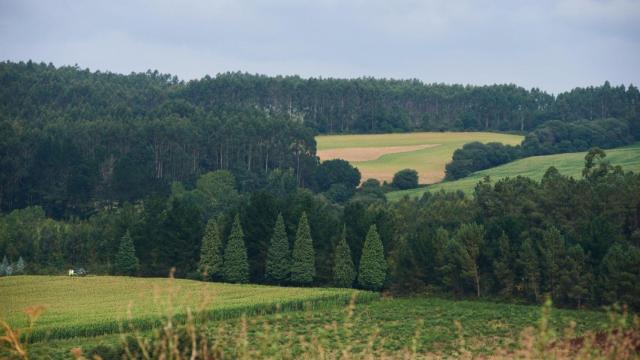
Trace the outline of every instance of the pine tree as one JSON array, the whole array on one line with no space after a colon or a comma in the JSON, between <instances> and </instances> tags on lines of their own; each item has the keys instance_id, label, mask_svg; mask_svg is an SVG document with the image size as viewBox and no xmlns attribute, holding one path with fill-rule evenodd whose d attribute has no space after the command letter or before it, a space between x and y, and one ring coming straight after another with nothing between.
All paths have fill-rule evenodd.
<instances>
[{"instance_id":1,"label":"pine tree","mask_svg":"<svg viewBox=\"0 0 640 360\"><path fill-rule=\"evenodd\" d=\"M518 262L522 272L525 291L529 296L538 301L540 297L539 291L540 277L540 271L538 257L537 253L530 239L526 238L523 242L519 253Z\"/></svg>"},{"instance_id":2,"label":"pine tree","mask_svg":"<svg viewBox=\"0 0 640 360\"><path fill-rule=\"evenodd\" d=\"M4 276L7 275L7 269L9 266L9 262L6 256L6 254L3 258L2 263L0 263L0 276Z\"/></svg>"},{"instance_id":3,"label":"pine tree","mask_svg":"<svg viewBox=\"0 0 640 360\"><path fill-rule=\"evenodd\" d=\"M335 250L334 259L333 280L335 286L347 288L351 288L356 277L355 267L353 261L351 251L346 240L346 226L345 226Z\"/></svg>"},{"instance_id":4,"label":"pine tree","mask_svg":"<svg viewBox=\"0 0 640 360\"><path fill-rule=\"evenodd\" d=\"M213 280L221 277L222 266L223 262L222 251L222 242L217 222L213 219L210 219L207 224L206 230L202 240L199 265L199 270L202 275L204 280Z\"/></svg>"},{"instance_id":5,"label":"pine tree","mask_svg":"<svg viewBox=\"0 0 640 360\"><path fill-rule=\"evenodd\" d=\"M267 254L265 276L267 280L274 283L281 284L289 280L291 265L291 257L288 237L287 236L284 221L282 215L279 214L275 224L270 246Z\"/></svg>"},{"instance_id":6,"label":"pine tree","mask_svg":"<svg viewBox=\"0 0 640 360\"><path fill-rule=\"evenodd\" d=\"M377 231L376 225L375 224L370 227L365 240L359 267L358 281L359 285L366 289L377 290L381 289L384 283L386 277L387 265L384 255L383 245Z\"/></svg>"},{"instance_id":7,"label":"pine tree","mask_svg":"<svg viewBox=\"0 0 640 360\"><path fill-rule=\"evenodd\" d=\"M134 275L138 272L139 268L139 261L135 253L135 248L131 237L129 231L127 231L121 240L118 252L115 259L115 265L116 273L122 275Z\"/></svg>"},{"instance_id":8,"label":"pine tree","mask_svg":"<svg viewBox=\"0 0 640 360\"><path fill-rule=\"evenodd\" d=\"M440 284L444 284L444 276L445 272L446 262L447 247L450 239L449 232L441 227L436 230L435 235L432 242L433 252L434 270L435 272L434 277Z\"/></svg>"},{"instance_id":9,"label":"pine tree","mask_svg":"<svg viewBox=\"0 0 640 360\"><path fill-rule=\"evenodd\" d=\"M586 256L582 248L578 243L568 249L564 263L560 275L560 293L580 308L584 299L588 293L590 278L589 273L586 268Z\"/></svg>"},{"instance_id":10,"label":"pine tree","mask_svg":"<svg viewBox=\"0 0 640 360\"><path fill-rule=\"evenodd\" d=\"M562 266L562 261L565 255L565 242L563 237L557 228L553 227L543 233L543 237L539 249L541 264L541 268L546 291L548 291L551 295L552 300L558 300L559 282L559 277Z\"/></svg>"},{"instance_id":11,"label":"pine tree","mask_svg":"<svg viewBox=\"0 0 640 360\"><path fill-rule=\"evenodd\" d=\"M500 292L504 297L509 298L512 296L514 287L514 277L513 256L510 245L510 241L506 234L503 232L498 240L499 249L499 253L496 259L494 260L493 265L494 274L500 287Z\"/></svg>"},{"instance_id":12,"label":"pine tree","mask_svg":"<svg viewBox=\"0 0 640 360\"><path fill-rule=\"evenodd\" d=\"M244 236L239 217L240 216L236 215L230 236L225 249L223 265L223 278L226 282L237 283L249 283L249 266L246 247L244 241Z\"/></svg>"},{"instance_id":13,"label":"pine tree","mask_svg":"<svg viewBox=\"0 0 640 360\"><path fill-rule=\"evenodd\" d=\"M484 242L484 230L483 226L472 223L473 224L463 224L457 231L455 236L462 246L461 259L462 272L461 274L464 278L472 280L478 297L481 295L479 262L480 250Z\"/></svg>"},{"instance_id":14,"label":"pine tree","mask_svg":"<svg viewBox=\"0 0 640 360\"><path fill-rule=\"evenodd\" d=\"M24 259L20 256L15 266L15 273L18 274L23 274L25 270L26 265L25 264Z\"/></svg>"},{"instance_id":15,"label":"pine tree","mask_svg":"<svg viewBox=\"0 0 640 360\"><path fill-rule=\"evenodd\" d=\"M303 212L300 219L292 252L291 281L296 284L310 284L313 280L315 276L315 254L313 246L313 241L311 237L309 225L306 213Z\"/></svg>"}]
</instances>

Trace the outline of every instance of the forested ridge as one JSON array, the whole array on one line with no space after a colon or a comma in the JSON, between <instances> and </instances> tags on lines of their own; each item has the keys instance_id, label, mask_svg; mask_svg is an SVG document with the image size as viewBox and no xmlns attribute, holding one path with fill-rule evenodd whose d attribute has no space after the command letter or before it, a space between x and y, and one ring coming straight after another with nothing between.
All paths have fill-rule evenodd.
<instances>
[{"instance_id":1,"label":"forested ridge","mask_svg":"<svg viewBox=\"0 0 640 360\"><path fill-rule=\"evenodd\" d=\"M407 170L389 185L361 178L359 171L344 160L318 161L314 136L319 133L373 132L427 130L494 130L527 132L524 143L516 147L471 144L455 153L453 167L458 175L527 155L617 146L637 140L640 128L638 88L605 85L574 90L556 96L511 85L465 86L378 79L309 79L228 73L187 82L155 72L123 75L41 64L1 62L0 66L0 254L6 258L0 266L0 273L59 273L68 266L86 266L90 272L163 276L174 266L179 277L236 282L350 286L401 293L427 293L540 301L549 293L557 303L568 306L597 305L621 301L638 308L640 283L640 176L609 165L601 149L590 151L582 179L564 177L551 168L540 183L523 177L479 184L472 198L459 193L426 194L422 199L387 203L384 192L390 187L415 186L415 174Z\"/></svg>"},{"instance_id":2,"label":"forested ridge","mask_svg":"<svg viewBox=\"0 0 640 360\"><path fill-rule=\"evenodd\" d=\"M0 67L0 210L4 211L39 204L52 216L83 216L95 209L141 198L158 192L166 194L172 181L193 183L199 175L211 170L228 169L236 176L241 190L249 191L264 186L265 175L273 168L294 169L298 184L316 190L317 168L314 135L319 133L374 132L426 130L477 130L530 131L553 119L562 123L613 117L628 125L626 135L640 133L640 94L635 86L611 86L607 83L599 87L579 88L554 96L535 89L529 90L513 85L473 86L426 84L416 80L358 79L304 79L296 76L276 77L238 73L226 73L187 82L156 72L123 75L85 70L75 67L55 67L47 64L2 62ZM547 133L543 141L553 141L558 132ZM570 130L567 136L581 137Z\"/></svg>"}]
</instances>

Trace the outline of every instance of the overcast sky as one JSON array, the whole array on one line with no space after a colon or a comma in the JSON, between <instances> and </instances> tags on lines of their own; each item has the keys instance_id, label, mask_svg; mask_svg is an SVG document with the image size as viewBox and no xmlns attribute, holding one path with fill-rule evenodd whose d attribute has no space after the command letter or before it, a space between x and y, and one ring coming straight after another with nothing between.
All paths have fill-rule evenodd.
<instances>
[{"instance_id":1,"label":"overcast sky","mask_svg":"<svg viewBox=\"0 0 640 360\"><path fill-rule=\"evenodd\" d=\"M378 1L301 1L242 1L238 0L182 1L139 0L73 1L0 0L0 60L34 60L125 73L154 69L188 79L229 71L242 71L274 75L297 74L306 77L358 77L417 78L427 82L474 84L513 83L529 88L536 87L555 93L578 86L599 85L608 79L613 84L640 85L640 0L590 0L408 1L400 0Z\"/></svg>"}]
</instances>

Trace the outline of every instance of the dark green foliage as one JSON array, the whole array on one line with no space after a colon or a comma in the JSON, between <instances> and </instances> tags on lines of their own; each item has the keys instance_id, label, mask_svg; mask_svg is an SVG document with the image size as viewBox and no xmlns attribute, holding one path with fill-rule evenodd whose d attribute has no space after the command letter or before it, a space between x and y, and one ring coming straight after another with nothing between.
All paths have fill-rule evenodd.
<instances>
[{"instance_id":1,"label":"dark green foliage","mask_svg":"<svg viewBox=\"0 0 640 360\"><path fill-rule=\"evenodd\" d=\"M216 220L210 219L207 224L203 238L200 252L199 271L205 280L217 279L221 277L223 268L222 243L222 238Z\"/></svg>"},{"instance_id":2,"label":"dark green foliage","mask_svg":"<svg viewBox=\"0 0 640 360\"><path fill-rule=\"evenodd\" d=\"M351 252L346 240L346 226L343 231L334 253L333 284L337 287L343 287L347 288L352 287L353 283L356 278L356 273Z\"/></svg>"},{"instance_id":3,"label":"dark green foliage","mask_svg":"<svg viewBox=\"0 0 640 360\"><path fill-rule=\"evenodd\" d=\"M500 294L506 298L511 298L514 288L515 267L513 263L514 257L511 249L510 240L504 231L498 240L499 250L493 263L494 274L496 278Z\"/></svg>"},{"instance_id":4,"label":"dark green foliage","mask_svg":"<svg viewBox=\"0 0 640 360\"><path fill-rule=\"evenodd\" d=\"M286 232L284 220L281 214L278 214L271 239L271 243L268 252L266 260L266 264L265 279L270 282L280 284L287 282L289 279L291 268L291 255L288 238Z\"/></svg>"},{"instance_id":5,"label":"dark green foliage","mask_svg":"<svg viewBox=\"0 0 640 360\"><path fill-rule=\"evenodd\" d=\"M224 253L223 269L222 273L224 281L232 283L249 283L249 266L246 247L245 247L243 230L242 230L239 216L236 215L232 228Z\"/></svg>"},{"instance_id":6,"label":"dark green foliage","mask_svg":"<svg viewBox=\"0 0 640 360\"><path fill-rule=\"evenodd\" d=\"M360 184L361 176L359 170L346 161L341 159L323 161L317 169L316 180L319 191L328 191L332 185L339 184L343 185L347 191L353 191Z\"/></svg>"},{"instance_id":7,"label":"dark green foliage","mask_svg":"<svg viewBox=\"0 0 640 360\"><path fill-rule=\"evenodd\" d=\"M522 285L525 295L530 299L536 301L540 300L540 267L537 253L530 239L526 238L523 243L518 258L518 263L521 270L523 283Z\"/></svg>"},{"instance_id":8,"label":"dark green foliage","mask_svg":"<svg viewBox=\"0 0 640 360\"><path fill-rule=\"evenodd\" d=\"M135 248L130 234L128 230L121 239L119 249L116 255L114 263L115 269L116 274L123 275L136 275L139 269L139 261L137 257L136 258Z\"/></svg>"},{"instance_id":9,"label":"dark green foliage","mask_svg":"<svg viewBox=\"0 0 640 360\"><path fill-rule=\"evenodd\" d=\"M393 186L401 190L417 188L418 186L418 174L416 170L410 169L403 169L394 174L392 182L392 186Z\"/></svg>"},{"instance_id":10,"label":"dark green foliage","mask_svg":"<svg viewBox=\"0 0 640 360\"><path fill-rule=\"evenodd\" d=\"M358 278L358 284L365 289L375 290L379 290L383 287L387 272L387 263L384 254L384 250L382 242L378 233L376 225L371 225L368 232L365 240L359 265Z\"/></svg>"},{"instance_id":11,"label":"dark green foliage","mask_svg":"<svg viewBox=\"0 0 640 360\"><path fill-rule=\"evenodd\" d=\"M543 284L543 290L549 293L554 301L558 300L559 294L559 279L560 273L563 268L565 256L565 240L557 228L553 227L544 232L539 247L540 261Z\"/></svg>"},{"instance_id":12,"label":"dark green foliage","mask_svg":"<svg viewBox=\"0 0 640 360\"><path fill-rule=\"evenodd\" d=\"M602 277L600 283L603 290L602 295L605 303L621 302L627 304L636 308L640 308L640 249L634 246L619 244L613 244L604 257L602 263Z\"/></svg>"},{"instance_id":13,"label":"dark green foliage","mask_svg":"<svg viewBox=\"0 0 640 360\"><path fill-rule=\"evenodd\" d=\"M300 218L292 253L291 274L291 282L295 284L303 285L312 283L316 274L315 263L315 254L309 225L306 213L304 211Z\"/></svg>"},{"instance_id":14,"label":"dark green foliage","mask_svg":"<svg viewBox=\"0 0 640 360\"><path fill-rule=\"evenodd\" d=\"M445 177L448 181L462 178L476 171L493 167L521 158L519 146L515 146L505 145L501 143L491 143L485 144L478 142L473 142L463 145L462 149L457 149L454 153L451 162L446 165L445 170Z\"/></svg>"},{"instance_id":15,"label":"dark green foliage","mask_svg":"<svg viewBox=\"0 0 640 360\"><path fill-rule=\"evenodd\" d=\"M481 225L473 224L462 224L458 230L448 242L446 251L445 260L446 264L444 268L445 278L445 282L454 292L461 293L468 284L472 285L477 297L481 295L479 262L480 250L484 243L484 229Z\"/></svg>"}]
</instances>

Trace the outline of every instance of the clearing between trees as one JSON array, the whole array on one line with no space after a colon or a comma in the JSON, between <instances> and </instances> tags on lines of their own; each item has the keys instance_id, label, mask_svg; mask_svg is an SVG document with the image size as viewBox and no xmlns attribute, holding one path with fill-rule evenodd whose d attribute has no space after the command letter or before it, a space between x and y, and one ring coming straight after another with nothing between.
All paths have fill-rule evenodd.
<instances>
[{"instance_id":1,"label":"clearing between trees","mask_svg":"<svg viewBox=\"0 0 640 360\"><path fill-rule=\"evenodd\" d=\"M452 159L453 152L467 143L477 141L485 143L496 142L513 145L521 143L523 137L518 135L486 132L417 132L415 133L402 133L380 134L316 136L317 153L321 160L340 158L348 161L354 166L358 168L362 175L362 181L371 178L390 182L397 171L408 168L418 171L420 184L427 184L437 183L444 178L445 165Z\"/></svg>"}]
</instances>

